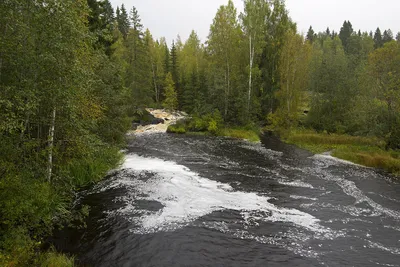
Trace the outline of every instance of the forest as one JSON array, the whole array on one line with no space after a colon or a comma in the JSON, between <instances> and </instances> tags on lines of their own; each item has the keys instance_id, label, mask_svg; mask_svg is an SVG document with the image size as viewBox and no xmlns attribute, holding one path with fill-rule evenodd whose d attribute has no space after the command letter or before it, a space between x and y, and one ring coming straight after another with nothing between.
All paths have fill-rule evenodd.
<instances>
[{"instance_id":1,"label":"forest","mask_svg":"<svg viewBox=\"0 0 400 267\"><path fill-rule=\"evenodd\" d=\"M244 12L239 13L231 0L219 8L211 25L207 40L203 43L194 30L184 42L179 35L175 40L155 39L142 23L137 8L122 5L114 10L109 0L3 0L0 4L0 266L73 266L73 259L57 254L45 241L55 228L82 222L89 210L87 206L79 210L74 209L75 192L102 179L107 171L118 165L122 157L120 150L124 147L126 131L130 129L133 118L149 107L186 111L195 119L191 130L215 132L223 128L263 129L275 131L290 142L302 142L301 138L308 138L313 142L319 138L336 138L341 145L341 137L352 143L357 143L370 154L385 153L380 163L390 161L388 170L397 172L400 143L400 32L395 37L390 29L367 32L357 31L349 21L345 21L341 29L315 33L311 26L307 34L299 33L290 16L283 0L245 0ZM378 148L372 150L364 147L372 144Z\"/></svg>"}]
</instances>

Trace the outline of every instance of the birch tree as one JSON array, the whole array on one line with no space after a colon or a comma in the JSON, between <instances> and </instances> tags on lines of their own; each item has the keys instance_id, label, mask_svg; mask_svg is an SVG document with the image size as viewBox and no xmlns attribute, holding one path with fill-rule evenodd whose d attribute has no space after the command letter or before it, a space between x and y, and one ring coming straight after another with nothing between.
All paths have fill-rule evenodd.
<instances>
[{"instance_id":1,"label":"birch tree","mask_svg":"<svg viewBox=\"0 0 400 267\"><path fill-rule=\"evenodd\" d=\"M255 62L256 58L261 54L265 46L266 42L265 34L268 34L267 27L267 22L269 18L271 11L268 0L245 0L244 5L244 12L241 16L244 32L245 36L248 41L249 67L248 89L247 96L247 113L250 113L250 108L252 91L253 79L253 68L258 68Z\"/></svg>"},{"instance_id":2,"label":"birch tree","mask_svg":"<svg viewBox=\"0 0 400 267\"><path fill-rule=\"evenodd\" d=\"M304 97L309 85L309 68L311 56L311 45L307 42L304 41L303 37L292 31L289 31L285 40L280 59L279 69L280 77L280 88L277 93L277 98L280 104L276 113L280 125L287 128L295 126L299 119L302 107L304 107Z\"/></svg>"},{"instance_id":3,"label":"birch tree","mask_svg":"<svg viewBox=\"0 0 400 267\"><path fill-rule=\"evenodd\" d=\"M223 96L223 109L224 118L226 119L228 115L229 105L229 99L231 95L232 73L234 66L235 59L238 55L237 50L240 45L240 38L242 34L237 17L237 11L233 4L234 3L230 0L226 6L221 6L217 12L217 13L210 28L210 33L208 39L208 48L217 71L222 71L224 83Z\"/></svg>"}]
</instances>

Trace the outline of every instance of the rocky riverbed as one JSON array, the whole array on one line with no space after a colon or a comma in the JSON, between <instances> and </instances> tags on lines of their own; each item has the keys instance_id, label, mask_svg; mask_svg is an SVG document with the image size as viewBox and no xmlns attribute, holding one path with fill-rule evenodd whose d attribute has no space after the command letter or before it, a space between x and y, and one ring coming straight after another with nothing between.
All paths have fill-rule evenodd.
<instances>
[{"instance_id":1,"label":"rocky riverbed","mask_svg":"<svg viewBox=\"0 0 400 267\"><path fill-rule=\"evenodd\" d=\"M163 109L155 109L147 108L146 111L150 113L154 118L153 122L147 125L140 125L134 130L128 132L128 135L137 135L153 133L165 133L170 125L175 123L180 120L184 119L189 115L184 112L177 111L173 112Z\"/></svg>"}]
</instances>

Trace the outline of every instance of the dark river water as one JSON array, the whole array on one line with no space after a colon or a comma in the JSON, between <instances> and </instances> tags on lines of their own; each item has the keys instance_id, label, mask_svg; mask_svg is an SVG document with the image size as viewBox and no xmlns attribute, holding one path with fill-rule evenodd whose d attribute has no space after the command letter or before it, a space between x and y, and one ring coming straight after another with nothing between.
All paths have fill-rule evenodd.
<instances>
[{"instance_id":1,"label":"dark river water","mask_svg":"<svg viewBox=\"0 0 400 267\"><path fill-rule=\"evenodd\" d=\"M261 145L233 139L163 134L140 135L129 142L125 162L120 169L111 172L103 182L80 194L79 204L92 206L86 229L78 230L67 229L57 235L56 246L63 251L76 254L79 266L400 266L400 185L398 181L375 170L358 166L323 155L314 155L270 137L264 137Z\"/></svg>"}]
</instances>

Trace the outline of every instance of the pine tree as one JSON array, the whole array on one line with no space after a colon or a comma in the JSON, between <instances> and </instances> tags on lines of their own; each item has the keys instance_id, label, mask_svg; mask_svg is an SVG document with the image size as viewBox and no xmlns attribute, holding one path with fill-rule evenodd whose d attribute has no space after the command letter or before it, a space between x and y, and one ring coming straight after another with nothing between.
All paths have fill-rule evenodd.
<instances>
[{"instance_id":1,"label":"pine tree","mask_svg":"<svg viewBox=\"0 0 400 267\"><path fill-rule=\"evenodd\" d=\"M400 32L398 32L396 36L397 43L398 41L400 44Z\"/></svg>"},{"instance_id":2,"label":"pine tree","mask_svg":"<svg viewBox=\"0 0 400 267\"><path fill-rule=\"evenodd\" d=\"M163 103L163 107L166 109L172 110L176 110L178 107L178 101L177 94L175 88L175 86L172 75L171 73L168 73L165 80L165 90L164 95L165 99Z\"/></svg>"}]
</instances>

